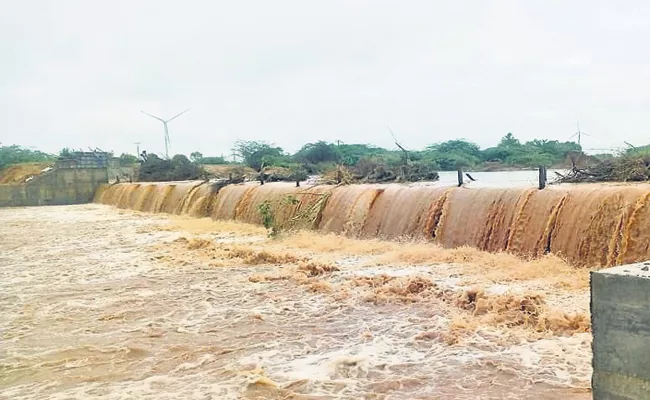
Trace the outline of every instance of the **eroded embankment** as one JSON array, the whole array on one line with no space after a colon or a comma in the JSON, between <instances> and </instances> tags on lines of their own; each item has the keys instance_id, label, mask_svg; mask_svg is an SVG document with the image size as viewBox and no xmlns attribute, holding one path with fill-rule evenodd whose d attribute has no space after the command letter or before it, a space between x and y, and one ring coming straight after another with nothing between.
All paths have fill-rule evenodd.
<instances>
[{"instance_id":1,"label":"eroded embankment","mask_svg":"<svg viewBox=\"0 0 650 400\"><path fill-rule=\"evenodd\" d=\"M371 238L429 240L448 248L467 246L492 252L508 251L526 257L537 257L551 252L577 266L607 266L650 259L650 225L647 221L650 214L650 185L591 185L556 187L543 190L520 188L475 188L421 187L394 185L317 186L296 188L293 184L245 184L220 187L209 183L195 182L163 183L117 184L100 189L95 198L96 202L140 211L179 214L260 224L262 217L257 208L267 200L274 211L276 223L288 227L306 228L358 237Z\"/></svg>"}]
</instances>

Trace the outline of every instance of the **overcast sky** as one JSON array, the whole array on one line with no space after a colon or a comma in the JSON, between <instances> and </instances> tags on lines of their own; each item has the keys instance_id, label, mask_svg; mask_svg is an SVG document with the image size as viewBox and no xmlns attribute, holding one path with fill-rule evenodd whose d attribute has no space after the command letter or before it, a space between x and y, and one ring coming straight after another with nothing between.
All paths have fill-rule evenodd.
<instances>
[{"instance_id":1,"label":"overcast sky","mask_svg":"<svg viewBox=\"0 0 650 400\"><path fill-rule=\"evenodd\" d=\"M415 148L454 138L466 138L488 148L509 131L521 139L543 138L565 140L576 131L576 117L590 137L583 137L583 148L621 147L624 140L636 145L650 143L650 1L498 1L260 0L256 1L84 0L22 0L4 2L0 14L0 142L4 145L15 143L54 152L64 147L101 149L134 153L137 140L150 152L164 152L163 124L140 113L141 109L166 119L188 108L192 110L169 124L173 154L199 150L205 155L228 154L234 140L268 140L292 152L305 143L319 140L368 143L394 148L387 123L406 147Z\"/></svg>"}]
</instances>

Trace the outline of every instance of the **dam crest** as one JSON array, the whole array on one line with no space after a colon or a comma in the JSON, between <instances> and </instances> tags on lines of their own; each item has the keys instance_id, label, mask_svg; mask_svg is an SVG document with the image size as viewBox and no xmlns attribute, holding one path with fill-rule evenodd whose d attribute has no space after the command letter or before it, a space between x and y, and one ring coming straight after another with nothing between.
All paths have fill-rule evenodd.
<instances>
[{"instance_id":1,"label":"dam crest","mask_svg":"<svg viewBox=\"0 0 650 400\"><path fill-rule=\"evenodd\" d=\"M166 182L162 183L122 183L102 186L96 193L94 201L120 208L152 213L164 213L263 224L259 206L268 201L276 223L287 228L309 229L361 238L402 239L432 242L447 248L468 246L491 252L508 252L532 258L552 253L577 266L613 266L650 259L650 218L650 185L590 185L550 187L544 190L529 188L483 188L389 185L322 185L299 187L286 183L220 185L208 182Z\"/></svg>"}]
</instances>

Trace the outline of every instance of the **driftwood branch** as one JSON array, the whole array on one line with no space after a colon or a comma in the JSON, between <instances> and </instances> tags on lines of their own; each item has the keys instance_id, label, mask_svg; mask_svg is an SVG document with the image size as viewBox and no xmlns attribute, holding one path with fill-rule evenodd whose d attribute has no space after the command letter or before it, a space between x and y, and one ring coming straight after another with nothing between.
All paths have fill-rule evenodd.
<instances>
[{"instance_id":1,"label":"driftwood branch","mask_svg":"<svg viewBox=\"0 0 650 400\"><path fill-rule=\"evenodd\" d=\"M388 128L394 141L394 142L399 149L404 153L405 159L405 164L408 164L410 161L409 153L408 152L397 140L390 126L388 126Z\"/></svg>"}]
</instances>

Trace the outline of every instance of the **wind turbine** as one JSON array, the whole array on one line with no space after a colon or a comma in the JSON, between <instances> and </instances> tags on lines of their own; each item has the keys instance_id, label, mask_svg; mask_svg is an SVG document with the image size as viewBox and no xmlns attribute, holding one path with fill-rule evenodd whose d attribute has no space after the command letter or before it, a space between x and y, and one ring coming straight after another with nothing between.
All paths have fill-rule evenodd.
<instances>
[{"instance_id":1,"label":"wind turbine","mask_svg":"<svg viewBox=\"0 0 650 400\"><path fill-rule=\"evenodd\" d=\"M167 159L169 159L169 155L168 153L170 142L169 134L168 129L168 123L185 113L189 111L191 109L188 109L184 111L167 120L163 120L162 118L155 116L144 111L141 111L142 113L147 115L162 122L164 126L165 136L165 154Z\"/></svg>"},{"instance_id":2,"label":"wind turbine","mask_svg":"<svg viewBox=\"0 0 650 400\"><path fill-rule=\"evenodd\" d=\"M578 145L581 145L581 136L583 135L587 136L591 136L591 135L585 132L581 131L579 125L579 121L576 121L577 126L577 130L573 135L568 138L571 139L577 136L578 140Z\"/></svg>"}]
</instances>

